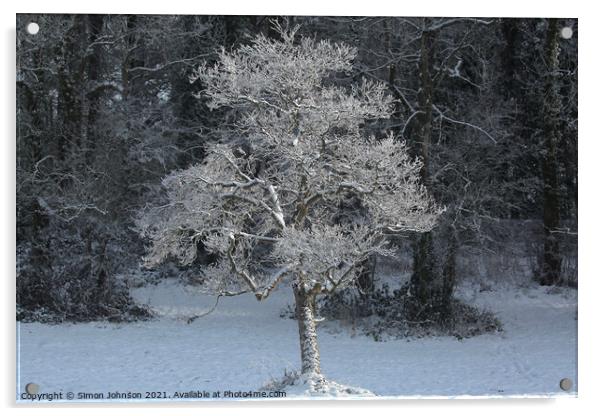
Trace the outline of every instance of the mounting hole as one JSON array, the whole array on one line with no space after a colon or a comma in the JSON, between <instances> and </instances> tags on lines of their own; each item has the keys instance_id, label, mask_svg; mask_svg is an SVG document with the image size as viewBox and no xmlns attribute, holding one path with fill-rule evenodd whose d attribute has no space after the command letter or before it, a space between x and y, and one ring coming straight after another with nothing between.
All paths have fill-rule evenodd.
<instances>
[{"instance_id":1,"label":"mounting hole","mask_svg":"<svg viewBox=\"0 0 602 416\"><path fill-rule=\"evenodd\" d=\"M25 387L26 392L31 395L34 395L38 393L39 391L39 385L38 385L35 383L28 383Z\"/></svg>"},{"instance_id":2,"label":"mounting hole","mask_svg":"<svg viewBox=\"0 0 602 416\"><path fill-rule=\"evenodd\" d=\"M565 391L568 391L572 388L573 384L571 379L567 378L563 378L560 382L559 384L561 389Z\"/></svg>"},{"instance_id":3,"label":"mounting hole","mask_svg":"<svg viewBox=\"0 0 602 416\"><path fill-rule=\"evenodd\" d=\"M31 35L35 35L39 32L40 28L38 24L34 22L31 22L27 24L26 29L27 33Z\"/></svg>"},{"instance_id":4,"label":"mounting hole","mask_svg":"<svg viewBox=\"0 0 602 416\"><path fill-rule=\"evenodd\" d=\"M562 38L564 39L568 39L572 38L573 34L573 31L571 27L566 27L562 28L560 33Z\"/></svg>"}]
</instances>

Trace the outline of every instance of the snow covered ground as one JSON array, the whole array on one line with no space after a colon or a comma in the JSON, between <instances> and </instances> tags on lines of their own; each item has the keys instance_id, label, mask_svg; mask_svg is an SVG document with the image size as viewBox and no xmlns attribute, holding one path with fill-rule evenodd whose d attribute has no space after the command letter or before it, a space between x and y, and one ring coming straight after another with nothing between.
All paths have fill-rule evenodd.
<instances>
[{"instance_id":1,"label":"snow covered ground","mask_svg":"<svg viewBox=\"0 0 602 416\"><path fill-rule=\"evenodd\" d=\"M97 323L51 325L35 323L18 324L18 397L28 382L36 382L41 392L103 393L105 399L108 392L164 392L168 396L178 392L254 391L300 366L297 326L295 320L279 318L280 312L293 299L290 290L281 289L260 304L251 295L222 299L213 313L188 324L186 318L212 308L215 299L178 284L175 280L134 290L134 296L140 302L151 305L162 317L155 320L132 323ZM378 342L362 335L353 336L351 328L331 323L318 327L323 372L327 378L346 385L365 388L380 396L541 395L576 394L577 348L576 291L571 289L549 290L542 287L497 289L480 293L477 287L463 286L458 293L466 300L494 311L505 327L503 332L461 340L450 337L427 338ZM574 381L573 389L567 394L559 389L559 381L566 377Z\"/></svg>"}]
</instances>

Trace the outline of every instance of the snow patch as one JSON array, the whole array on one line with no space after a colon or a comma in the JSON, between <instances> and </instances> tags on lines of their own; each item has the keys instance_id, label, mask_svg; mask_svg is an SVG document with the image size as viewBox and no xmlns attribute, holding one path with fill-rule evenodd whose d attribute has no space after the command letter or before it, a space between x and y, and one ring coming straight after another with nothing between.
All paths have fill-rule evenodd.
<instances>
[{"instance_id":1,"label":"snow patch","mask_svg":"<svg viewBox=\"0 0 602 416\"><path fill-rule=\"evenodd\" d=\"M41 392L165 391L169 393L194 389L212 391L228 390L253 391L282 376L284 369L300 368L298 325L294 320L279 318L280 311L294 300L291 288L282 286L260 303L251 294L221 299L215 311L189 324L179 316L202 314L214 305L215 299L175 279L131 290L133 297L158 313L158 319L128 323L97 322L53 325L38 323L18 323L18 394L29 381L40 385ZM571 396L577 393L577 291L573 289L552 290L537 286L526 288L504 288L494 285L487 292L475 285L458 287L457 295L473 305L490 309L502 321L505 331L461 340L451 337L431 337L377 342L366 336L351 336L344 324L328 322L318 325L318 340L323 374L331 380L324 388L325 394L359 396L363 390L349 390L349 386L361 386L377 395L379 399L388 397L479 396ZM289 397L306 395L309 386L300 380L288 388ZM560 391L559 383L562 378L569 378L574 382L571 392Z\"/></svg>"},{"instance_id":2,"label":"snow patch","mask_svg":"<svg viewBox=\"0 0 602 416\"><path fill-rule=\"evenodd\" d=\"M286 392L286 398L329 397L343 397L347 398L360 397L375 397L376 395L367 389L345 385L327 379L322 376L314 374L310 375L295 372L286 374L283 379L269 383L261 390L281 391Z\"/></svg>"}]
</instances>

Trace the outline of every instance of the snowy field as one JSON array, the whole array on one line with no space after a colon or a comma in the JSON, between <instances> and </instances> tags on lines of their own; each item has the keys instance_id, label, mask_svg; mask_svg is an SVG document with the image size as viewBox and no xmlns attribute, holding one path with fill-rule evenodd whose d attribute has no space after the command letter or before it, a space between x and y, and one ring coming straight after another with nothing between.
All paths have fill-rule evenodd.
<instances>
[{"instance_id":1,"label":"snowy field","mask_svg":"<svg viewBox=\"0 0 602 416\"><path fill-rule=\"evenodd\" d=\"M135 289L133 294L139 302L149 304L162 316L155 320L132 323L96 323L51 325L35 323L18 324L18 385L21 390L29 382L38 383L41 392L107 393L112 392L164 392L168 395L178 392L201 391L255 391L271 380L281 378L285 371L300 368L297 324L294 320L280 318L281 310L292 301L292 292L282 289L261 303L249 296L222 299L214 313L187 324L187 317L211 309L216 299L199 293L172 280L157 285ZM320 326L318 339L321 352L323 373L330 379L343 384L365 388L380 396L440 396L575 395L577 388L577 348L576 291L571 289L510 288L484 292L465 285L459 291L461 297L470 303L483 306L495 312L504 325L504 332L460 340L450 337L414 339L379 342L362 335L353 335L353 328L333 323ZM566 376L574 381L573 391L566 393L559 389L559 381Z\"/></svg>"}]
</instances>

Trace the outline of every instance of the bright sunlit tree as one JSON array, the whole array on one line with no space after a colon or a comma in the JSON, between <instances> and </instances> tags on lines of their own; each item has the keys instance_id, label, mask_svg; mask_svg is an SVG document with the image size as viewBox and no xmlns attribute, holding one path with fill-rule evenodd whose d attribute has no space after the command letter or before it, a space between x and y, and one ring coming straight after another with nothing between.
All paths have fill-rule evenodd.
<instances>
[{"instance_id":1,"label":"bright sunlit tree","mask_svg":"<svg viewBox=\"0 0 602 416\"><path fill-rule=\"evenodd\" d=\"M147 211L141 221L143 234L153 242L145 262L151 267L173 256L186 265L194 261L200 245L216 255L218 261L202 270L208 290L223 296L252 292L259 302L284 283L293 286L301 348L301 378L311 390L320 391L327 383L321 371L316 329L315 297L347 287L358 278L361 263L372 255L394 255L385 234L407 231L426 232L433 228L441 211L420 183L421 162L409 156L405 144L389 134L379 137L369 136L363 127L366 121L389 118L393 110L393 103L384 84L365 80L352 87L337 86L331 75L351 72L356 50L352 47L298 36L295 29L280 30L281 40L261 36L232 52L221 51L217 65L200 67L194 77L203 83L210 108L230 108L236 120L224 127L223 141L210 147L203 162L172 173L162 181L170 203Z\"/></svg>"}]
</instances>

